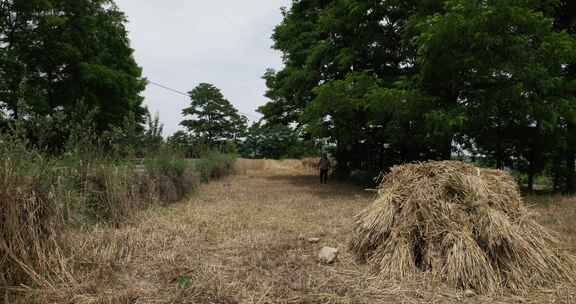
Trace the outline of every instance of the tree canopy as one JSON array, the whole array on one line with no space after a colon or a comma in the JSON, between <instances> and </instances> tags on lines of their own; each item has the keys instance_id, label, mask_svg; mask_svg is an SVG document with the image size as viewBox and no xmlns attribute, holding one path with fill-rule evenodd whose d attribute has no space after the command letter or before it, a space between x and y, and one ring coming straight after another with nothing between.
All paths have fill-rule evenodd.
<instances>
[{"instance_id":1,"label":"tree canopy","mask_svg":"<svg viewBox=\"0 0 576 304\"><path fill-rule=\"evenodd\" d=\"M498 167L510 166L526 172L531 177L548 168L558 177L557 183L567 189L574 189L574 139L570 130L574 128L576 103L574 94L576 51L574 7L570 1L435 0L421 1L300 0L284 11L284 21L273 31L274 47L284 54L285 67L279 71L268 70L264 77L267 83L269 103L260 108L266 121L285 124L298 123L316 137L328 138L337 145L338 172L346 175L350 170L370 167L384 169L396 163L433 159L448 159L459 149L467 154L480 157Z\"/></svg>"},{"instance_id":2,"label":"tree canopy","mask_svg":"<svg viewBox=\"0 0 576 304\"><path fill-rule=\"evenodd\" d=\"M300 130L281 124L266 124L258 121L248 128L246 137L240 145L239 152L243 157L250 158L266 158L271 159L294 158L300 158L308 156L315 156L318 152L315 142L306 137Z\"/></svg>"},{"instance_id":3,"label":"tree canopy","mask_svg":"<svg viewBox=\"0 0 576 304\"><path fill-rule=\"evenodd\" d=\"M210 148L217 148L228 142L236 142L241 138L245 136L247 125L247 118L239 113L237 109L226 99L218 88L211 84L205 83L201 83L189 93L191 100L191 105L182 112L186 119L181 122L181 125L185 127L193 138L200 143L206 145Z\"/></svg>"},{"instance_id":4,"label":"tree canopy","mask_svg":"<svg viewBox=\"0 0 576 304\"><path fill-rule=\"evenodd\" d=\"M141 76L141 69L135 62L125 26L126 17L111 0L5 0L0 3L0 108L5 115L4 120L23 119L32 115L49 116L61 113L74 117L71 113L81 108L96 112L94 117L96 128L100 133L122 125L127 117L131 115L139 124L144 123L146 111L142 105L143 99L139 94L144 90L146 82Z\"/></svg>"}]
</instances>

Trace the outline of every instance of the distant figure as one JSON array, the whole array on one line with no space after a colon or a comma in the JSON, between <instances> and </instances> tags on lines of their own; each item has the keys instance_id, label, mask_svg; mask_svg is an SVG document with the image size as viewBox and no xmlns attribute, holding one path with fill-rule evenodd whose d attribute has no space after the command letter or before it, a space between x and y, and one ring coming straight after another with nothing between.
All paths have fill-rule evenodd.
<instances>
[{"instance_id":1,"label":"distant figure","mask_svg":"<svg viewBox=\"0 0 576 304\"><path fill-rule=\"evenodd\" d=\"M331 164L326 154L323 154L321 159L319 163L320 175L321 184L327 184L328 175Z\"/></svg>"}]
</instances>

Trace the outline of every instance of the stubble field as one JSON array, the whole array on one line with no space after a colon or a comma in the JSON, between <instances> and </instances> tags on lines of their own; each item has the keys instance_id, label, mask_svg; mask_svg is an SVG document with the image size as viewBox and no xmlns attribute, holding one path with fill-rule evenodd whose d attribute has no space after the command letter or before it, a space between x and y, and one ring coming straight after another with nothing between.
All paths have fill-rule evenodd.
<instances>
[{"instance_id":1,"label":"stubble field","mask_svg":"<svg viewBox=\"0 0 576 304\"><path fill-rule=\"evenodd\" d=\"M169 208L149 210L137 215L134 220L123 228L103 228L87 233L69 234L73 259L68 261L68 284L64 286L47 286L39 290L22 289L22 303L197 303L201 304L262 303L576 303L576 287L560 286L547 290L535 290L525 295L502 294L466 297L463 292L423 278L410 282L382 281L372 274L367 266L357 263L347 248L355 215L373 201L374 193L352 185L338 183L320 184L309 165L296 161L240 161L238 165L238 175L203 186L198 193L188 201ZM528 201L534 203L533 209L539 212L539 222L556 231L572 253L576 253L576 198L559 197L528 197ZM339 248L339 255L334 265L324 265L318 262L317 253L324 245ZM321 238L318 243L307 242L310 237Z\"/></svg>"}]
</instances>

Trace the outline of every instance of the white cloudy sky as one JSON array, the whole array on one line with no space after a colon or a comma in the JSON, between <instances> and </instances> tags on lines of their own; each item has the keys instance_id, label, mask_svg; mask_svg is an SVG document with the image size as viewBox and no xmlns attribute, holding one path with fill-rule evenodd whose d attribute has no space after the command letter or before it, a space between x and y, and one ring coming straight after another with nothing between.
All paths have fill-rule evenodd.
<instances>
[{"instance_id":1,"label":"white cloudy sky","mask_svg":"<svg viewBox=\"0 0 576 304\"><path fill-rule=\"evenodd\" d=\"M255 111L257 107L265 103L265 84L261 77L268 67L279 69L282 65L281 54L271 49L272 42L270 38L274 27L282 21L280 8L289 5L292 0L116 0L117 5L125 12L129 20L128 27L137 62L143 67L145 77L152 81L157 82L183 92L188 92L201 82L212 83L221 89L225 97L252 120L259 117ZM181 111L189 102L186 96L181 96L150 84L144 94L148 106L152 112L159 112L161 121L165 126L165 135L169 135L179 129L178 125L182 118Z\"/></svg>"}]
</instances>

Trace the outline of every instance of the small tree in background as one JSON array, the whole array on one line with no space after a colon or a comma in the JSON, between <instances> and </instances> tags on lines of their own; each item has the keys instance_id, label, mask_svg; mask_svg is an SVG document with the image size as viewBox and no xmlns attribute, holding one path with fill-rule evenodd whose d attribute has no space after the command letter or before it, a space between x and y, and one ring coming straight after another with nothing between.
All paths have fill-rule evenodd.
<instances>
[{"instance_id":1,"label":"small tree in background","mask_svg":"<svg viewBox=\"0 0 576 304\"><path fill-rule=\"evenodd\" d=\"M185 127L197 144L203 145L209 149L216 149L221 150L231 144L229 143L237 144L241 138L245 136L247 125L247 118L239 114L237 109L227 100L224 97L219 89L212 84L202 83L190 92L191 103L189 107L183 110L183 115L187 118L180 124Z\"/></svg>"},{"instance_id":2,"label":"small tree in background","mask_svg":"<svg viewBox=\"0 0 576 304\"><path fill-rule=\"evenodd\" d=\"M154 153L159 151L162 147L164 140L162 136L164 125L160 121L158 112L153 116L153 118L149 111L146 115L146 129L144 133L143 143L145 148L150 152Z\"/></svg>"},{"instance_id":3,"label":"small tree in background","mask_svg":"<svg viewBox=\"0 0 576 304\"><path fill-rule=\"evenodd\" d=\"M146 108L145 123L144 127L137 121L134 115L130 115L125 118L123 126L114 128L109 132L105 133L102 137L110 147L113 156L118 157L144 157L148 155L153 155L159 152L162 148L164 141L162 134L164 125L160 123L159 115L157 112L153 117Z\"/></svg>"},{"instance_id":4,"label":"small tree in background","mask_svg":"<svg viewBox=\"0 0 576 304\"><path fill-rule=\"evenodd\" d=\"M176 132L171 136L167 138L167 143L171 149L181 152L185 157L190 158L197 158L201 156L202 150L202 145L195 145L193 138L185 131L180 130Z\"/></svg>"}]
</instances>

